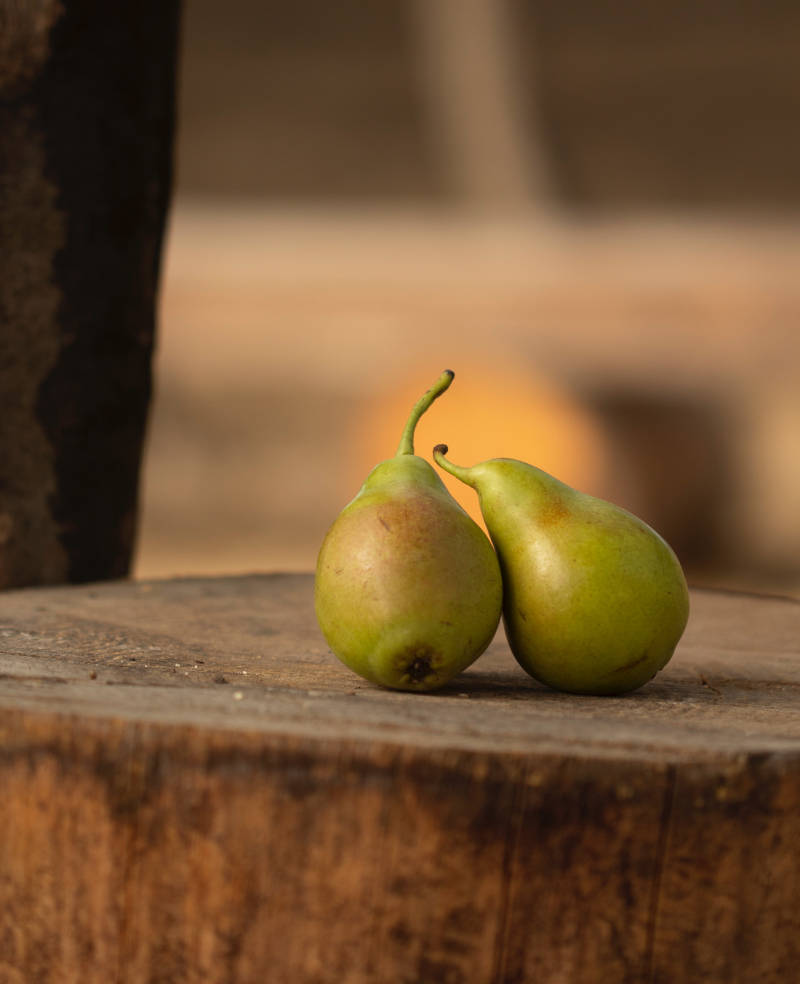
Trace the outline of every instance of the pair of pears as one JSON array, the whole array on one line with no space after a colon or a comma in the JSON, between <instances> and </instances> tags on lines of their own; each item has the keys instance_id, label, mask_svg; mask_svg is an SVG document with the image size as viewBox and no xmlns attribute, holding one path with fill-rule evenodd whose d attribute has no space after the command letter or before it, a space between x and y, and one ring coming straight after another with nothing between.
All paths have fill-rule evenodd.
<instances>
[{"instance_id":1,"label":"pair of pears","mask_svg":"<svg viewBox=\"0 0 800 984\"><path fill-rule=\"evenodd\" d=\"M329 530L319 553L315 583L315 607L319 624L331 649L346 665L366 679L389 688L412 691L436 690L475 661L492 641L502 613L509 645L519 664L536 679L561 691L597 695L630 692L651 679L669 661L688 620L688 592L681 566L668 544L644 522L613 504L576 491L538 468L513 459L492 459L465 469L446 460L447 446L438 444L433 453L437 465L476 490L494 548L478 525L459 507L429 463L414 454L414 431L419 418L453 381L448 369L413 407L395 456L377 465Z\"/></svg>"}]
</instances>

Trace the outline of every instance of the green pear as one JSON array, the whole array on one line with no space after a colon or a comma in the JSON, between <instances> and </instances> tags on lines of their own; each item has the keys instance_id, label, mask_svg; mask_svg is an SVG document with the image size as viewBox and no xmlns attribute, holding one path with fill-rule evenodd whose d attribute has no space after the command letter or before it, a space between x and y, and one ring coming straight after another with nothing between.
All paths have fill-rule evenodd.
<instances>
[{"instance_id":1,"label":"green pear","mask_svg":"<svg viewBox=\"0 0 800 984\"><path fill-rule=\"evenodd\" d=\"M315 605L318 622L330 647L343 663L369 681L399 690L424 691L436 689L470 665L487 647L498 627L502 605L502 581L497 557L486 535L453 499L430 464L414 454L413 437L417 421L434 400L449 387L454 374L447 370L413 408L395 456L375 466L356 497L344 508L327 533L319 553L315 582Z\"/></svg>"},{"instance_id":2,"label":"green pear","mask_svg":"<svg viewBox=\"0 0 800 984\"><path fill-rule=\"evenodd\" d=\"M434 448L436 464L477 491L483 516L500 560L504 587L503 617L509 644L518 662L534 678L556 689L576 693L601 695L631 692L652 678L670 659L686 625L690 606L687 586L679 561L667 543L643 521L616 505L577 491L538 468L516 460L500 458L463 468L446 460L447 445Z\"/></svg>"}]
</instances>

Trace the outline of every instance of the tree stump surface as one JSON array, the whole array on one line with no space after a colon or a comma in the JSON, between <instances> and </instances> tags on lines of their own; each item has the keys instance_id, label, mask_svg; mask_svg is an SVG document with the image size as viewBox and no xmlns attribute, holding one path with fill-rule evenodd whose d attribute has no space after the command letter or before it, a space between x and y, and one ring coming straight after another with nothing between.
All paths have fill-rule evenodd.
<instances>
[{"instance_id":1,"label":"tree stump surface","mask_svg":"<svg viewBox=\"0 0 800 984\"><path fill-rule=\"evenodd\" d=\"M435 695L406 694L379 689L355 676L330 654L314 620L311 575L256 575L236 578L110 583L0 593L0 982L193 982L503 984L581 982L786 982L795 978L800 948L800 603L786 599L694 590L689 627L670 665L640 691L620 698L575 697L546 690L519 670L501 633L475 665Z\"/></svg>"}]
</instances>

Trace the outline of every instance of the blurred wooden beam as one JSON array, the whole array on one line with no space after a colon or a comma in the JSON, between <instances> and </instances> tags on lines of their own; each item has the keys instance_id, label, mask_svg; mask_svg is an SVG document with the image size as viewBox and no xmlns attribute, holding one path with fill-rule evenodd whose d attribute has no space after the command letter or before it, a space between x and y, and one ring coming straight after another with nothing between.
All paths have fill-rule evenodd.
<instances>
[{"instance_id":1,"label":"blurred wooden beam","mask_svg":"<svg viewBox=\"0 0 800 984\"><path fill-rule=\"evenodd\" d=\"M420 59L429 111L449 184L466 205L520 209L544 204L550 196L551 182L545 150L536 125L535 94L528 83L524 100L515 65L520 52L512 22L511 11L506 0L417 0L416 9L419 28ZM530 59L530 47L525 46L526 57Z\"/></svg>"}]
</instances>

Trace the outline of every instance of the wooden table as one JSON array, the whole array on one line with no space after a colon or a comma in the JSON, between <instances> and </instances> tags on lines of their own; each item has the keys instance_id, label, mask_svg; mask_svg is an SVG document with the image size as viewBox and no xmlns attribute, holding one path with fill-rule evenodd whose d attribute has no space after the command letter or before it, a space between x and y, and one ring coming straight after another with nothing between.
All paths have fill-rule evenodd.
<instances>
[{"instance_id":1,"label":"wooden table","mask_svg":"<svg viewBox=\"0 0 800 984\"><path fill-rule=\"evenodd\" d=\"M800 963L800 604L776 598L695 591L689 629L670 666L637 694L614 699L566 696L545 690L518 670L501 635L475 666L437 695L407 695L378 689L354 676L328 653L313 617L311 576L262 575L218 580L183 580L26 590L0 594L0 982L9 982L360 984L575 984L641 982L791 982Z\"/></svg>"}]
</instances>

